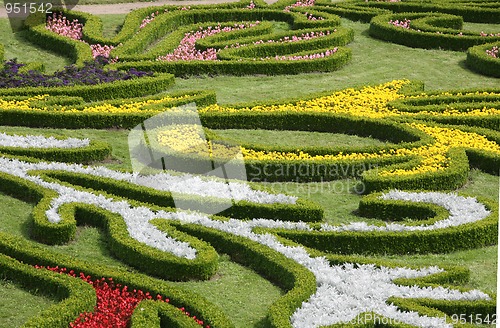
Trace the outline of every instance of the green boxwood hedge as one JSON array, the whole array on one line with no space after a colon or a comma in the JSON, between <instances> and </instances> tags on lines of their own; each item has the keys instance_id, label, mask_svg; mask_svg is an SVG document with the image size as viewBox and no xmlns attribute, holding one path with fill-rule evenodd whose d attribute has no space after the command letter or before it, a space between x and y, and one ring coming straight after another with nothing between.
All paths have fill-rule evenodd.
<instances>
[{"instance_id":1,"label":"green boxwood hedge","mask_svg":"<svg viewBox=\"0 0 500 328\"><path fill-rule=\"evenodd\" d=\"M5 88L0 90L0 97L11 96L27 96L46 95L57 96L59 95L81 97L86 101L95 101L120 98L136 97L160 93L164 91L174 84L174 76L170 74L156 74L153 76L148 76L126 80L122 80L94 85L78 85L70 87L33 87L11 88Z\"/></svg>"},{"instance_id":2,"label":"green boxwood hedge","mask_svg":"<svg viewBox=\"0 0 500 328\"><path fill-rule=\"evenodd\" d=\"M181 225L177 225L177 228L206 241L212 245L220 252L228 254L233 261L240 263L254 270L280 287L287 293L270 306L268 318L269 326L275 328L292 328L290 318L297 308L313 294L316 290L316 280L313 274L302 266L267 247L261 245L256 242L238 236L232 235L212 229L190 224L185 224Z\"/></svg>"},{"instance_id":3,"label":"green boxwood hedge","mask_svg":"<svg viewBox=\"0 0 500 328\"><path fill-rule=\"evenodd\" d=\"M459 50L464 51L470 47L485 43L489 43L500 40L500 36L481 36L475 33L471 33L455 28L461 26L462 17L444 14L426 13L399 13L375 16L370 22L370 27L369 32L371 36L384 40L416 48L432 49ZM388 21L395 20L403 20L406 19L411 20L409 29L392 25Z\"/></svg>"},{"instance_id":4,"label":"green boxwood hedge","mask_svg":"<svg viewBox=\"0 0 500 328\"><path fill-rule=\"evenodd\" d=\"M90 285L80 280L64 275L56 274L46 270L38 270L31 267L35 265L65 268L69 271L73 270L77 273L81 272L96 278L112 278L114 282L123 286L128 286L130 290L137 289L155 295L160 295L171 300L169 304L178 307L183 307L189 312L213 327L234 328L234 326L222 310L202 297L188 290L173 285L164 280L154 279L141 273L133 272L115 266L111 268L99 263L82 261L40 245L34 242L2 232L0 232L0 247L2 272L8 272L7 279L15 281L29 288L38 289L41 285L46 286L51 295L66 297L65 288L71 288L71 293L69 298L51 308L40 316L33 318L27 327L67 327L81 312L92 310L95 303L95 293ZM3 261L5 255L16 259L15 263L11 260ZM17 261L24 263L21 268L25 273L18 271L19 265ZM55 283L51 282L52 277L56 277Z\"/></svg>"},{"instance_id":5,"label":"green boxwood hedge","mask_svg":"<svg viewBox=\"0 0 500 328\"><path fill-rule=\"evenodd\" d=\"M136 185L126 182L111 179L61 171L41 171L42 175L75 185L96 190L106 190L107 193L142 202L164 207L175 207L175 203L170 192L159 191L151 188ZM245 201L241 201L233 202L232 206L218 214L225 216L240 219L248 219L256 217L270 219L279 220L313 222L319 222L323 219L324 213L322 208L318 205L310 201L303 199L298 199L296 204L284 204L280 203L270 204L262 204ZM191 195L183 195L176 194L176 200L182 200L182 204L188 205L192 203L194 208L200 208L201 203L204 208L210 208L211 203L218 207L220 200L210 197L203 197ZM186 210L191 208L181 208Z\"/></svg>"},{"instance_id":6,"label":"green boxwood hedge","mask_svg":"<svg viewBox=\"0 0 500 328\"><path fill-rule=\"evenodd\" d=\"M88 146L79 148L28 148L10 147L4 146L0 147L0 154L6 154L20 156L24 156L51 161L81 163L87 163L95 161L100 161L110 156L111 154L111 146L105 142L92 140Z\"/></svg>"},{"instance_id":7,"label":"green boxwood hedge","mask_svg":"<svg viewBox=\"0 0 500 328\"><path fill-rule=\"evenodd\" d=\"M497 23L500 12L500 7L496 1L476 1L472 4L471 2L466 0L454 1L432 1L424 2L416 0L412 1L387 2L381 1L369 1L359 0L336 3L332 3L325 0L321 0L316 3L324 10L354 20L360 20L368 23L374 17L382 14L408 12L420 13L423 12L441 13L461 16L466 21L480 23Z\"/></svg>"},{"instance_id":8,"label":"green boxwood hedge","mask_svg":"<svg viewBox=\"0 0 500 328\"><path fill-rule=\"evenodd\" d=\"M282 237L290 239L305 246L331 253L344 254L361 254L365 255L382 254L413 254L444 253L493 245L497 243L498 229L498 205L485 199L480 199L492 213L483 220L454 227L426 231L404 232L358 232L354 231L334 232L304 231L296 231L277 229L271 230ZM403 217L411 214L413 210L418 209L417 218L428 217L426 212L436 211L437 215L442 217L442 212L426 205L419 206L409 202L382 202L376 198L380 195L375 193L365 197L360 208L363 214L379 217L381 213L387 213L392 217ZM377 215L372 211L377 208ZM365 245L370 245L369 249Z\"/></svg>"},{"instance_id":9,"label":"green boxwood hedge","mask_svg":"<svg viewBox=\"0 0 500 328\"><path fill-rule=\"evenodd\" d=\"M96 293L90 284L78 279L45 270L41 270L17 260L0 252L0 278L12 281L28 290L37 291L47 297L54 298L59 302L43 311L38 315L31 318L21 326L24 328L45 328L68 327L69 323L74 321L81 313L93 311L97 301Z\"/></svg>"},{"instance_id":10,"label":"green boxwood hedge","mask_svg":"<svg viewBox=\"0 0 500 328\"><path fill-rule=\"evenodd\" d=\"M165 96L176 97L187 96L182 98L170 101L157 108L158 112L167 108L185 105L185 104L194 103L199 107L207 106L216 102L215 93L210 91L193 91L191 92L181 92L136 98L123 99L124 96L100 102L88 103L84 102L82 97L53 96L48 97L47 100L39 101L35 100L30 103L33 108L46 108L55 110L0 110L0 119L4 125L36 127L66 128L71 129L94 128L92 129L119 128L133 128L147 119L157 114L156 112L117 113L95 112L68 112L57 110L62 106L66 106L78 110L82 109L87 106L96 106L104 104L114 105L118 106L126 103L146 101L152 99L158 99ZM154 87L154 79L150 81L153 88L150 92L154 93L159 92L162 84L161 81ZM7 96L1 98L5 100L22 100L27 98L22 96L17 97ZM70 88L61 90L61 94L68 93L71 95L78 95ZM102 98L107 99L106 93L102 93ZM170 75L167 79L171 79Z\"/></svg>"},{"instance_id":11,"label":"green boxwood hedge","mask_svg":"<svg viewBox=\"0 0 500 328\"><path fill-rule=\"evenodd\" d=\"M31 215L32 220L31 235L35 240L49 244L63 244L74 238L77 223L95 226L104 229L108 235L112 253L126 263L139 268L145 273L173 280L206 279L212 276L217 269L218 257L214 250L207 244L179 232L172 228L168 231L170 235L179 240L186 240L198 251L195 260L180 258L166 252L160 251L145 245L131 238L127 230L127 226L120 216L100 208L91 205L74 203L63 205L58 212L62 220L57 223L52 223L47 220L46 211L52 206L52 200L58 196L54 191L47 190L23 179L2 173L0 177L3 186L2 191L15 197L20 194L25 197L24 193L31 195L36 204Z\"/></svg>"},{"instance_id":12,"label":"green boxwood hedge","mask_svg":"<svg viewBox=\"0 0 500 328\"><path fill-rule=\"evenodd\" d=\"M500 47L500 41L495 43L487 44L483 45L475 46L468 49L467 54L466 63L469 68L479 73L495 77L500 77L500 58L495 58L487 54L485 50L492 50L493 46Z\"/></svg>"}]
</instances>

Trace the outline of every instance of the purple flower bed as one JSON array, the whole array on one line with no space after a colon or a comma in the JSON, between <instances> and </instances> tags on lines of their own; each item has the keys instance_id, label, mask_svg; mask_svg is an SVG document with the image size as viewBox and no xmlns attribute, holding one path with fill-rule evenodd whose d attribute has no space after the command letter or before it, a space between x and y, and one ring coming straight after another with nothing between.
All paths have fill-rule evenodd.
<instances>
[{"instance_id":1,"label":"purple flower bed","mask_svg":"<svg viewBox=\"0 0 500 328\"><path fill-rule=\"evenodd\" d=\"M24 64L18 63L16 59L6 61L0 71L0 88L38 87L52 87L82 85L92 85L111 82L119 80L126 80L146 76L151 76L153 73L138 71L133 68L128 71L121 71L104 69L104 65L109 61L105 58L97 56L96 60L87 62L82 68L75 65L66 66L63 70L58 71L51 75L44 74L38 71L32 70L26 72L18 71Z\"/></svg>"}]
</instances>

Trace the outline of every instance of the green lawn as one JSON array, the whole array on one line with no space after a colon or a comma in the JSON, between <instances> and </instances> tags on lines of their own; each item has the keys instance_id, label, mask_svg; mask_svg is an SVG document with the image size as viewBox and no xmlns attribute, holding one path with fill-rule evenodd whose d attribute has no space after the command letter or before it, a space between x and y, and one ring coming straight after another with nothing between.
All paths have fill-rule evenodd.
<instances>
[{"instance_id":1,"label":"green lawn","mask_svg":"<svg viewBox=\"0 0 500 328\"><path fill-rule=\"evenodd\" d=\"M215 130L216 134L224 138L234 140L240 143L248 143L272 146L304 147L311 146L334 147L349 147L356 146L360 147L367 146L379 146L384 145L384 142L373 138L365 138L353 135L314 132L296 131L253 130L237 129L231 129L229 130Z\"/></svg>"}]
</instances>

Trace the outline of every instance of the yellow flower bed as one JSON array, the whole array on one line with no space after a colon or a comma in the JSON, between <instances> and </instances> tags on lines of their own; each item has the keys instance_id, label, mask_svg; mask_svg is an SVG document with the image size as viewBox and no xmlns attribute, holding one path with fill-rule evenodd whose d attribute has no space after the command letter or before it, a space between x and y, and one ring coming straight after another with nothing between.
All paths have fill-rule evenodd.
<instances>
[{"instance_id":1,"label":"yellow flower bed","mask_svg":"<svg viewBox=\"0 0 500 328\"><path fill-rule=\"evenodd\" d=\"M32 109L31 104L31 102L36 101L43 100L47 98L49 96L45 95L39 95L37 96L31 97L25 100L21 100L19 101L17 100L7 101L0 98L0 109L3 110L30 110Z\"/></svg>"},{"instance_id":2,"label":"yellow flower bed","mask_svg":"<svg viewBox=\"0 0 500 328\"><path fill-rule=\"evenodd\" d=\"M214 143L206 141L196 128L184 126L176 130L163 131L158 134L158 142L175 150L195 154L208 154L212 157L216 155L222 157L241 152L246 160L271 160L334 161L380 159L392 156L418 156L422 159L418 166L410 170L401 169L382 172L382 175L416 174L441 170L449 166L450 159L445 156L451 147L462 147L480 149L500 154L499 145L478 134L464 132L456 129L432 127L421 124L411 124L411 126L424 132L435 139L435 143L412 149L401 149L371 153L362 153L314 155L299 151L291 152L259 151ZM408 96L397 93L410 81L406 80L396 80L375 86L368 86L358 89L350 88L336 92L330 95L292 103L277 105L257 106L238 109L226 106L212 105L199 109L199 113L218 112L234 113L243 111L260 112L312 112L342 114L379 119L394 117L416 117L423 115L462 117L475 117L500 115L500 109L485 107L480 109L458 110L451 105L443 111L429 111L405 112L388 107L389 102L398 99L412 99L451 96L459 98L463 96L487 96L498 95L490 92L454 93L445 92L434 95L421 94ZM188 97L188 95L177 97L166 96L160 99L135 102L126 102L120 105L102 104L79 109L62 106L51 108L32 106L33 102L45 99L49 96L37 96L21 101L7 101L0 99L0 110L55 110L67 112L131 113L145 112L154 113L166 110L161 106L172 101Z\"/></svg>"},{"instance_id":3,"label":"yellow flower bed","mask_svg":"<svg viewBox=\"0 0 500 328\"><path fill-rule=\"evenodd\" d=\"M186 99L190 95L184 95L176 97L165 96L160 99L153 99L137 102L125 102L119 105L103 104L92 106L87 106L82 109L78 109L73 107L63 106L41 107L37 107L32 104L34 102L48 99L51 96L45 95L39 95L20 101L7 101L0 99L0 110L22 110L45 111L77 112L111 113L116 113L120 114L125 113L159 113L169 108L162 108L162 105L166 105L172 101ZM159 106L162 109L158 109Z\"/></svg>"},{"instance_id":4,"label":"yellow flower bed","mask_svg":"<svg viewBox=\"0 0 500 328\"><path fill-rule=\"evenodd\" d=\"M457 129L434 127L427 126L423 124L418 124L412 123L411 126L420 130L432 136L435 140L435 144L412 149L400 149L395 152L399 155L418 155L422 157L420 165L410 170L399 169L381 172L381 176L396 175L407 175L430 172L434 172L446 168L449 164L449 159L445 155L450 149L456 147L471 148L493 152L500 155L500 147L499 145L476 133L463 132Z\"/></svg>"},{"instance_id":5,"label":"yellow flower bed","mask_svg":"<svg viewBox=\"0 0 500 328\"><path fill-rule=\"evenodd\" d=\"M205 138L203 128L201 125L188 124L180 124L163 127L156 135L156 140L163 151L172 151L188 155L192 155L207 156L212 159L225 160L237 158L238 159L242 159L241 155L243 147L209 141Z\"/></svg>"},{"instance_id":6,"label":"yellow flower bed","mask_svg":"<svg viewBox=\"0 0 500 328\"><path fill-rule=\"evenodd\" d=\"M429 98L445 96L452 96L456 97L467 96L496 95L496 93L481 92L469 93L458 93L454 94L447 92L435 95L428 95L424 93L418 95L406 96L398 93L402 87L411 81L406 80L397 80L374 86L367 86L358 90L351 88L336 92L329 96L321 97L306 101L299 101L295 103L276 105L247 107L243 108L235 108L217 105L218 104L208 106L200 110L201 113L208 112L221 112L234 113L243 111L260 112L317 112L347 114L358 116L373 118L381 118L407 116L416 116L423 115L444 116L467 117L479 116L500 115L500 109L485 107L481 109L474 109L462 111L455 109L451 106L443 111L431 111L405 112L390 108L386 105L391 101L398 99L406 99Z\"/></svg>"},{"instance_id":7,"label":"yellow flower bed","mask_svg":"<svg viewBox=\"0 0 500 328\"><path fill-rule=\"evenodd\" d=\"M209 150L207 141L204 137L203 129L200 125L188 124L182 125L174 125L162 128L162 130L158 132L157 137L158 144L177 152L201 154L209 155Z\"/></svg>"},{"instance_id":8,"label":"yellow flower bed","mask_svg":"<svg viewBox=\"0 0 500 328\"><path fill-rule=\"evenodd\" d=\"M367 86L359 90L351 88L336 92L331 95L291 104L287 104L264 106L257 106L238 109L216 105L211 105L200 110L201 113L208 112L226 112L230 113L243 111L262 112L319 112L345 114L374 118L379 118L398 115L398 113L387 109L387 102L404 97L397 92L410 81L406 80L396 80L376 86Z\"/></svg>"}]
</instances>

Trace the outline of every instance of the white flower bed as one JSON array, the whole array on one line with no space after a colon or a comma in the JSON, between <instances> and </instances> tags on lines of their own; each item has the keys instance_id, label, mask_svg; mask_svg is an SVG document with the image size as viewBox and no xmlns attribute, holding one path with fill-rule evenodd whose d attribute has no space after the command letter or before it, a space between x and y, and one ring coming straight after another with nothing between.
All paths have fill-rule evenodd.
<instances>
[{"instance_id":1,"label":"white flower bed","mask_svg":"<svg viewBox=\"0 0 500 328\"><path fill-rule=\"evenodd\" d=\"M422 327L451 327L443 318L437 318L422 316L414 312L405 312L392 305L386 305L386 300L392 296L407 298L425 298L451 300L467 300L490 299L488 295L476 290L462 292L441 287L436 288L412 286L399 286L393 283L393 279L422 277L443 271L436 267L416 269L376 267L372 265L361 265L357 267L351 264L332 265L323 257L311 257L303 247L293 247L282 245L274 235L254 233L252 229L257 226L280 227L295 229L309 229L308 225L302 222L294 223L257 219L246 221L231 219L227 221L216 221L200 213L154 211L144 207L134 207L125 201L115 201L106 197L80 191L54 183L45 182L40 177L27 175L28 170L43 170L54 169L99 175L114 172L110 175L123 177L122 173L115 172L104 168L85 168L81 166L58 163L30 163L0 158L0 170L23 178L58 192L60 196L53 200L47 215L51 222L59 222L58 208L65 203L81 202L95 205L119 214L124 218L129 232L132 237L148 245L179 256L191 259L195 257L196 251L187 244L168 237L149 223L152 218L160 218L196 224L250 239L274 250L295 261L312 272L316 278L318 288L315 294L292 315L291 321L294 328L310 328L350 321L363 313L371 311L396 321ZM384 195L389 199L401 199L406 198L411 201L429 201L446 207L450 212L449 220L463 222L463 216L474 215L475 220L488 214L478 201L454 195L435 193L408 193L395 191Z\"/></svg>"},{"instance_id":2,"label":"white flower bed","mask_svg":"<svg viewBox=\"0 0 500 328\"><path fill-rule=\"evenodd\" d=\"M73 138L61 139L57 139L53 137L49 137L30 135L23 136L17 135L11 135L4 133L0 133L0 146L5 147L32 148L79 148L89 146L90 142L89 138L81 139Z\"/></svg>"},{"instance_id":3,"label":"white flower bed","mask_svg":"<svg viewBox=\"0 0 500 328\"><path fill-rule=\"evenodd\" d=\"M438 221L430 225L421 225L413 226L395 223L391 223L381 226L369 225L364 222L357 222L336 226L332 226L328 224L323 224L321 230L324 231L415 231L425 231L444 228L461 225L478 221L487 217L490 213L483 204L479 203L475 198L459 196L455 194L451 194L434 192L409 192L394 190L382 195L381 198L387 200L402 200L414 202L423 202L435 204L443 207L449 211L450 215L447 219Z\"/></svg>"},{"instance_id":4,"label":"white flower bed","mask_svg":"<svg viewBox=\"0 0 500 328\"><path fill-rule=\"evenodd\" d=\"M292 204L296 203L297 197L280 194L272 194L262 191L254 190L247 184L243 183L231 182L227 183L220 181L206 179L188 174L177 175L173 175L166 173L160 173L153 175L138 175L135 180L137 184L161 190L181 193L192 194L204 197L208 196L229 199L233 199L236 201L246 200L252 202L263 204L281 203Z\"/></svg>"},{"instance_id":5,"label":"white flower bed","mask_svg":"<svg viewBox=\"0 0 500 328\"><path fill-rule=\"evenodd\" d=\"M250 239L273 249L307 268L315 275L318 287L317 292L294 313L291 319L293 327L300 328L316 327L350 321L360 314L371 311L396 321L423 327L452 327L442 318L437 318L421 316L417 313L400 311L394 305L388 305L384 302L391 296L410 298L417 298L424 297L433 299L456 300L467 300L490 299L487 294L474 290L465 293L441 287L434 288L413 286L396 286L392 281L398 278L413 278L425 276L443 271L439 268L433 267L418 269L376 267L372 265L362 265L356 268L353 264L337 265L330 265L328 261L322 257L312 258L303 247L291 247L281 244L274 235L252 233L255 221L246 222L232 219L224 222L214 221L204 216L182 213L169 213L163 212L157 214L162 217L180 220L181 222L198 224Z\"/></svg>"}]
</instances>

